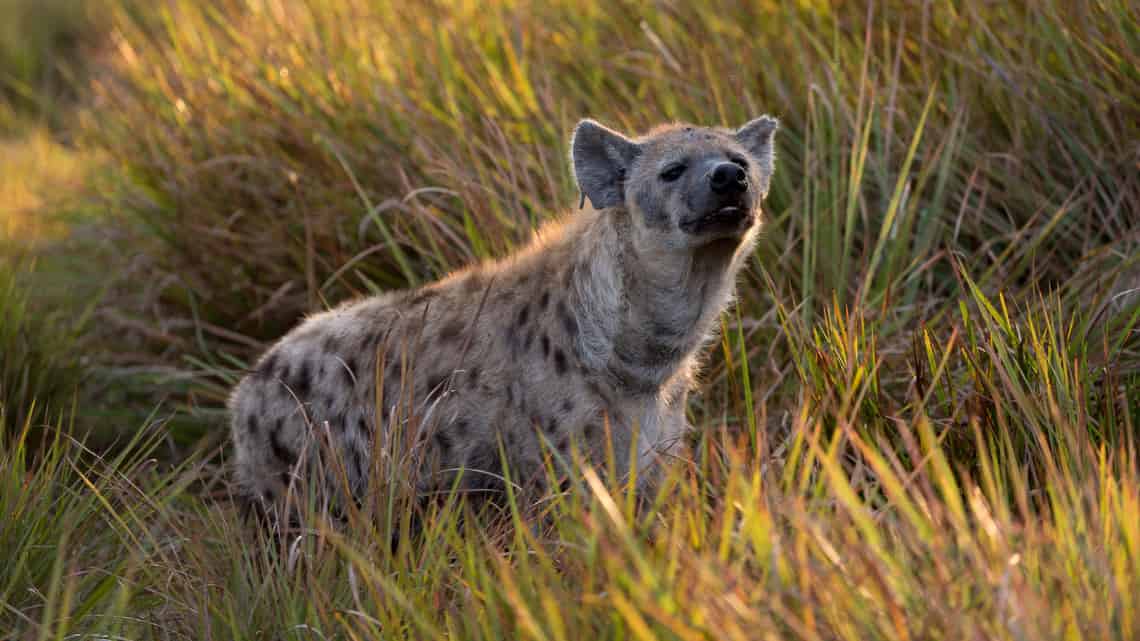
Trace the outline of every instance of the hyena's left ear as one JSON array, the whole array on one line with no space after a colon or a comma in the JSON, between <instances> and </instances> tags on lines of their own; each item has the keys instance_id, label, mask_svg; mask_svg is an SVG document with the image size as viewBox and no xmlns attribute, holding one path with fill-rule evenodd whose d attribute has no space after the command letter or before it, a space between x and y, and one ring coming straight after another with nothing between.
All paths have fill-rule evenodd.
<instances>
[{"instance_id":1,"label":"hyena's left ear","mask_svg":"<svg viewBox=\"0 0 1140 641\"><path fill-rule=\"evenodd\" d=\"M576 179L583 194L588 197L596 210L618 206L624 202L624 183L631 164L641 151L638 144L622 135L592 120L587 119L579 122L575 129L571 143L571 153Z\"/></svg>"},{"instance_id":2,"label":"hyena's left ear","mask_svg":"<svg viewBox=\"0 0 1140 641\"><path fill-rule=\"evenodd\" d=\"M774 149L773 141L774 135L779 125L778 120L770 116L765 115L750 121L735 132L735 139L747 149L761 162L767 173L771 173L773 165Z\"/></svg>"}]
</instances>

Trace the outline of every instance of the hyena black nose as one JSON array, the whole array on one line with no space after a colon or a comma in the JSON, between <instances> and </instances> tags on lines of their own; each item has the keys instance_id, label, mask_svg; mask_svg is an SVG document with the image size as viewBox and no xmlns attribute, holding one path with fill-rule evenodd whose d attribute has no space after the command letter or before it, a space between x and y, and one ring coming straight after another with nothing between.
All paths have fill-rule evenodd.
<instances>
[{"instance_id":1,"label":"hyena black nose","mask_svg":"<svg viewBox=\"0 0 1140 641\"><path fill-rule=\"evenodd\" d=\"M710 185L713 192L720 194L740 193L746 191L748 187L747 176L743 168L733 162L722 162L715 167L710 175Z\"/></svg>"}]
</instances>

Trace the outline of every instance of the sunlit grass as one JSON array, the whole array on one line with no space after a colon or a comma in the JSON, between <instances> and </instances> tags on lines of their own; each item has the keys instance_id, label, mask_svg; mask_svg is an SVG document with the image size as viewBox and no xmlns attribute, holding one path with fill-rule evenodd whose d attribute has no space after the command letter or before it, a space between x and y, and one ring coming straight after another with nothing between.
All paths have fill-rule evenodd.
<instances>
[{"instance_id":1,"label":"sunlit grass","mask_svg":"<svg viewBox=\"0 0 1140 641\"><path fill-rule=\"evenodd\" d=\"M51 134L44 128L34 128L18 138L0 140L0 244L27 246L43 241L57 239L66 234L68 224L54 211L70 205L65 199L81 192L92 168L97 162L98 154L66 148L52 138Z\"/></svg>"},{"instance_id":2,"label":"sunlit grass","mask_svg":"<svg viewBox=\"0 0 1140 641\"><path fill-rule=\"evenodd\" d=\"M148 7L111 9L106 54L83 100L79 148L67 152L38 132L5 146L2 206L22 202L8 237L49 238L59 230L40 217L72 181L90 185L83 165L96 153L112 175L100 201L120 263L96 271L110 294L92 317L40 318L35 280L0 272L1 399L9 428L1 441L0 638L261 639L1135 639L1140 631L1134 596L1140 592L1140 295L1140 184L1135 180L1140 121L1140 15L1126 2L796 3L409 2L228 0L211 4L173 0ZM564 148L574 121L586 115L632 131L672 118L733 126L765 111L781 117L777 167L763 238L710 356L691 410L693 441L653 496L632 497L630 486L580 466L568 492L480 511L448 496L420 505L399 463L377 459L375 495L336 528L310 513L301 530L280 541L242 521L230 496L224 449L199 450L225 441L221 400L249 359L304 314L353 295L419 283L524 243L535 225L577 203ZM99 392L165 402L136 439L101 456L56 430L79 380L78 358ZM100 415L99 428L131 435L140 425ZM90 422L93 403L73 408Z\"/></svg>"},{"instance_id":3,"label":"sunlit grass","mask_svg":"<svg viewBox=\"0 0 1140 641\"><path fill-rule=\"evenodd\" d=\"M1140 409L1140 377L1134 373L1102 386L1099 372L1067 357L1075 349L1065 328L1081 324L1081 316L1055 316L1044 299L1001 312L1001 300L974 299L983 317L958 316L949 342L922 341L921 358L931 365L884 430L866 419L869 381L882 374L872 335L860 319L841 313L819 323L819 341L801 357L856 374L833 394L807 392L787 416L788 430L759 433L757 444L710 424L698 435L693 458L675 463L656 494L634 501L629 484L607 483L590 467L579 467L568 489L543 501L538 512L507 502L506 513L476 512L450 497L422 507L398 483L382 490L338 527L311 513L304 529L277 540L240 519L211 465L169 474L140 473L130 454L87 471L79 449L60 436L48 444L35 471L19 464L29 449L22 436L9 451L5 504L12 505L5 564L21 569L2 600L21 629L62 634L128 631L129 638L258 638L655 639L990 639L1133 638L1139 627L1132 597L1140 587L1140 481L1135 438ZM76 540L71 531L77 521L108 523L98 536ZM401 478L393 458L376 459L378 478ZM419 534L391 540L415 511ZM43 549L12 529L16 524L50 544ZM397 522L381 516L395 496ZM61 489L69 499L57 509L50 496ZM1126 326L1110 330L1109 339L1129 334ZM191 493L185 483L194 478L205 484ZM960 444L968 443L975 455L963 458ZM808 379L833 377L819 368Z\"/></svg>"}]
</instances>

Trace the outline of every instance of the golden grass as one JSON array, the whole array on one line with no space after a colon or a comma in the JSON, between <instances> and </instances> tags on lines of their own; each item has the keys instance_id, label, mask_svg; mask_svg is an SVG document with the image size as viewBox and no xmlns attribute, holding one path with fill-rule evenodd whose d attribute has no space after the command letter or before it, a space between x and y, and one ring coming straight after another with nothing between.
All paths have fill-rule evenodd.
<instances>
[{"instance_id":1,"label":"golden grass","mask_svg":"<svg viewBox=\"0 0 1140 641\"><path fill-rule=\"evenodd\" d=\"M86 188L89 172L98 162L99 153L92 151L70 149L62 145L45 128L32 128L18 139L0 139L0 243L27 245L33 245L41 241L62 238L69 227L55 212L67 206L69 198L73 200Z\"/></svg>"},{"instance_id":2,"label":"golden grass","mask_svg":"<svg viewBox=\"0 0 1140 641\"><path fill-rule=\"evenodd\" d=\"M715 2L374 2L363 0L170 0L141 11L129 4L110 9L111 46L83 99L79 151L61 149L39 130L6 145L0 188L6 238L54 238L58 195L89 184L94 164L112 174L104 202L122 270L76 266L64 278L106 277L110 293L80 354L70 324L43 323L31 286L0 272L0 355L25 354L3 362L0 395L11 430L0 443L0 579L0 639L464 639L601 640L1136 639L1140 588L1140 297L1127 295L1140 268L1140 188L1135 140L1140 139L1140 20L1135 3L1035 1L933 3ZM672 118L731 126L763 110L783 119L766 235L743 279L689 415L697 428L688 459L675 463L659 496L642 497L582 466L570 491L541 503L539 516L508 501L504 511L475 514L451 496L421 505L399 464L376 458L377 491L337 529L311 513L310 528L283 542L270 540L238 519L228 493L221 402L248 359L315 304L422 281L522 243L537 223L576 202L564 146L574 119L589 115L631 130ZM81 403L77 418L135 435L127 446L94 453L62 435L40 447L32 398L51 397L54 419L77 359L87 363L87 387L129 406L162 397L153 415L127 422Z\"/></svg>"}]
</instances>

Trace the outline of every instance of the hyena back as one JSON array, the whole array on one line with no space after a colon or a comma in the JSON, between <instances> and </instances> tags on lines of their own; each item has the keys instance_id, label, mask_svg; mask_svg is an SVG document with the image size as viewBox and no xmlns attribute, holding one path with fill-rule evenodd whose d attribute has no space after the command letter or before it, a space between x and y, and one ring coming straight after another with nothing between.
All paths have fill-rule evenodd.
<instances>
[{"instance_id":1,"label":"hyena back","mask_svg":"<svg viewBox=\"0 0 1140 641\"><path fill-rule=\"evenodd\" d=\"M582 209L542 228L530 246L501 260L472 267L426 287L353 301L309 318L271 347L233 392L230 403L239 485L252 498L274 502L315 453L318 435L335 448L353 494L359 498L367 486L372 454L388 446L400 403L418 417L419 449L431 463L436 488L450 483L457 472L463 488L495 487L502 477L502 451L513 481L545 478L544 451L568 454L572 447L594 461L610 450L621 465L634 447L640 478L647 478L654 460L675 450L687 429L685 406L700 349L716 329L717 318L732 296L736 275L752 250L773 168L776 121L765 115L736 130L679 125L665 125L633 140L587 119L577 125L572 141L572 163L583 198Z\"/></svg>"}]
</instances>

